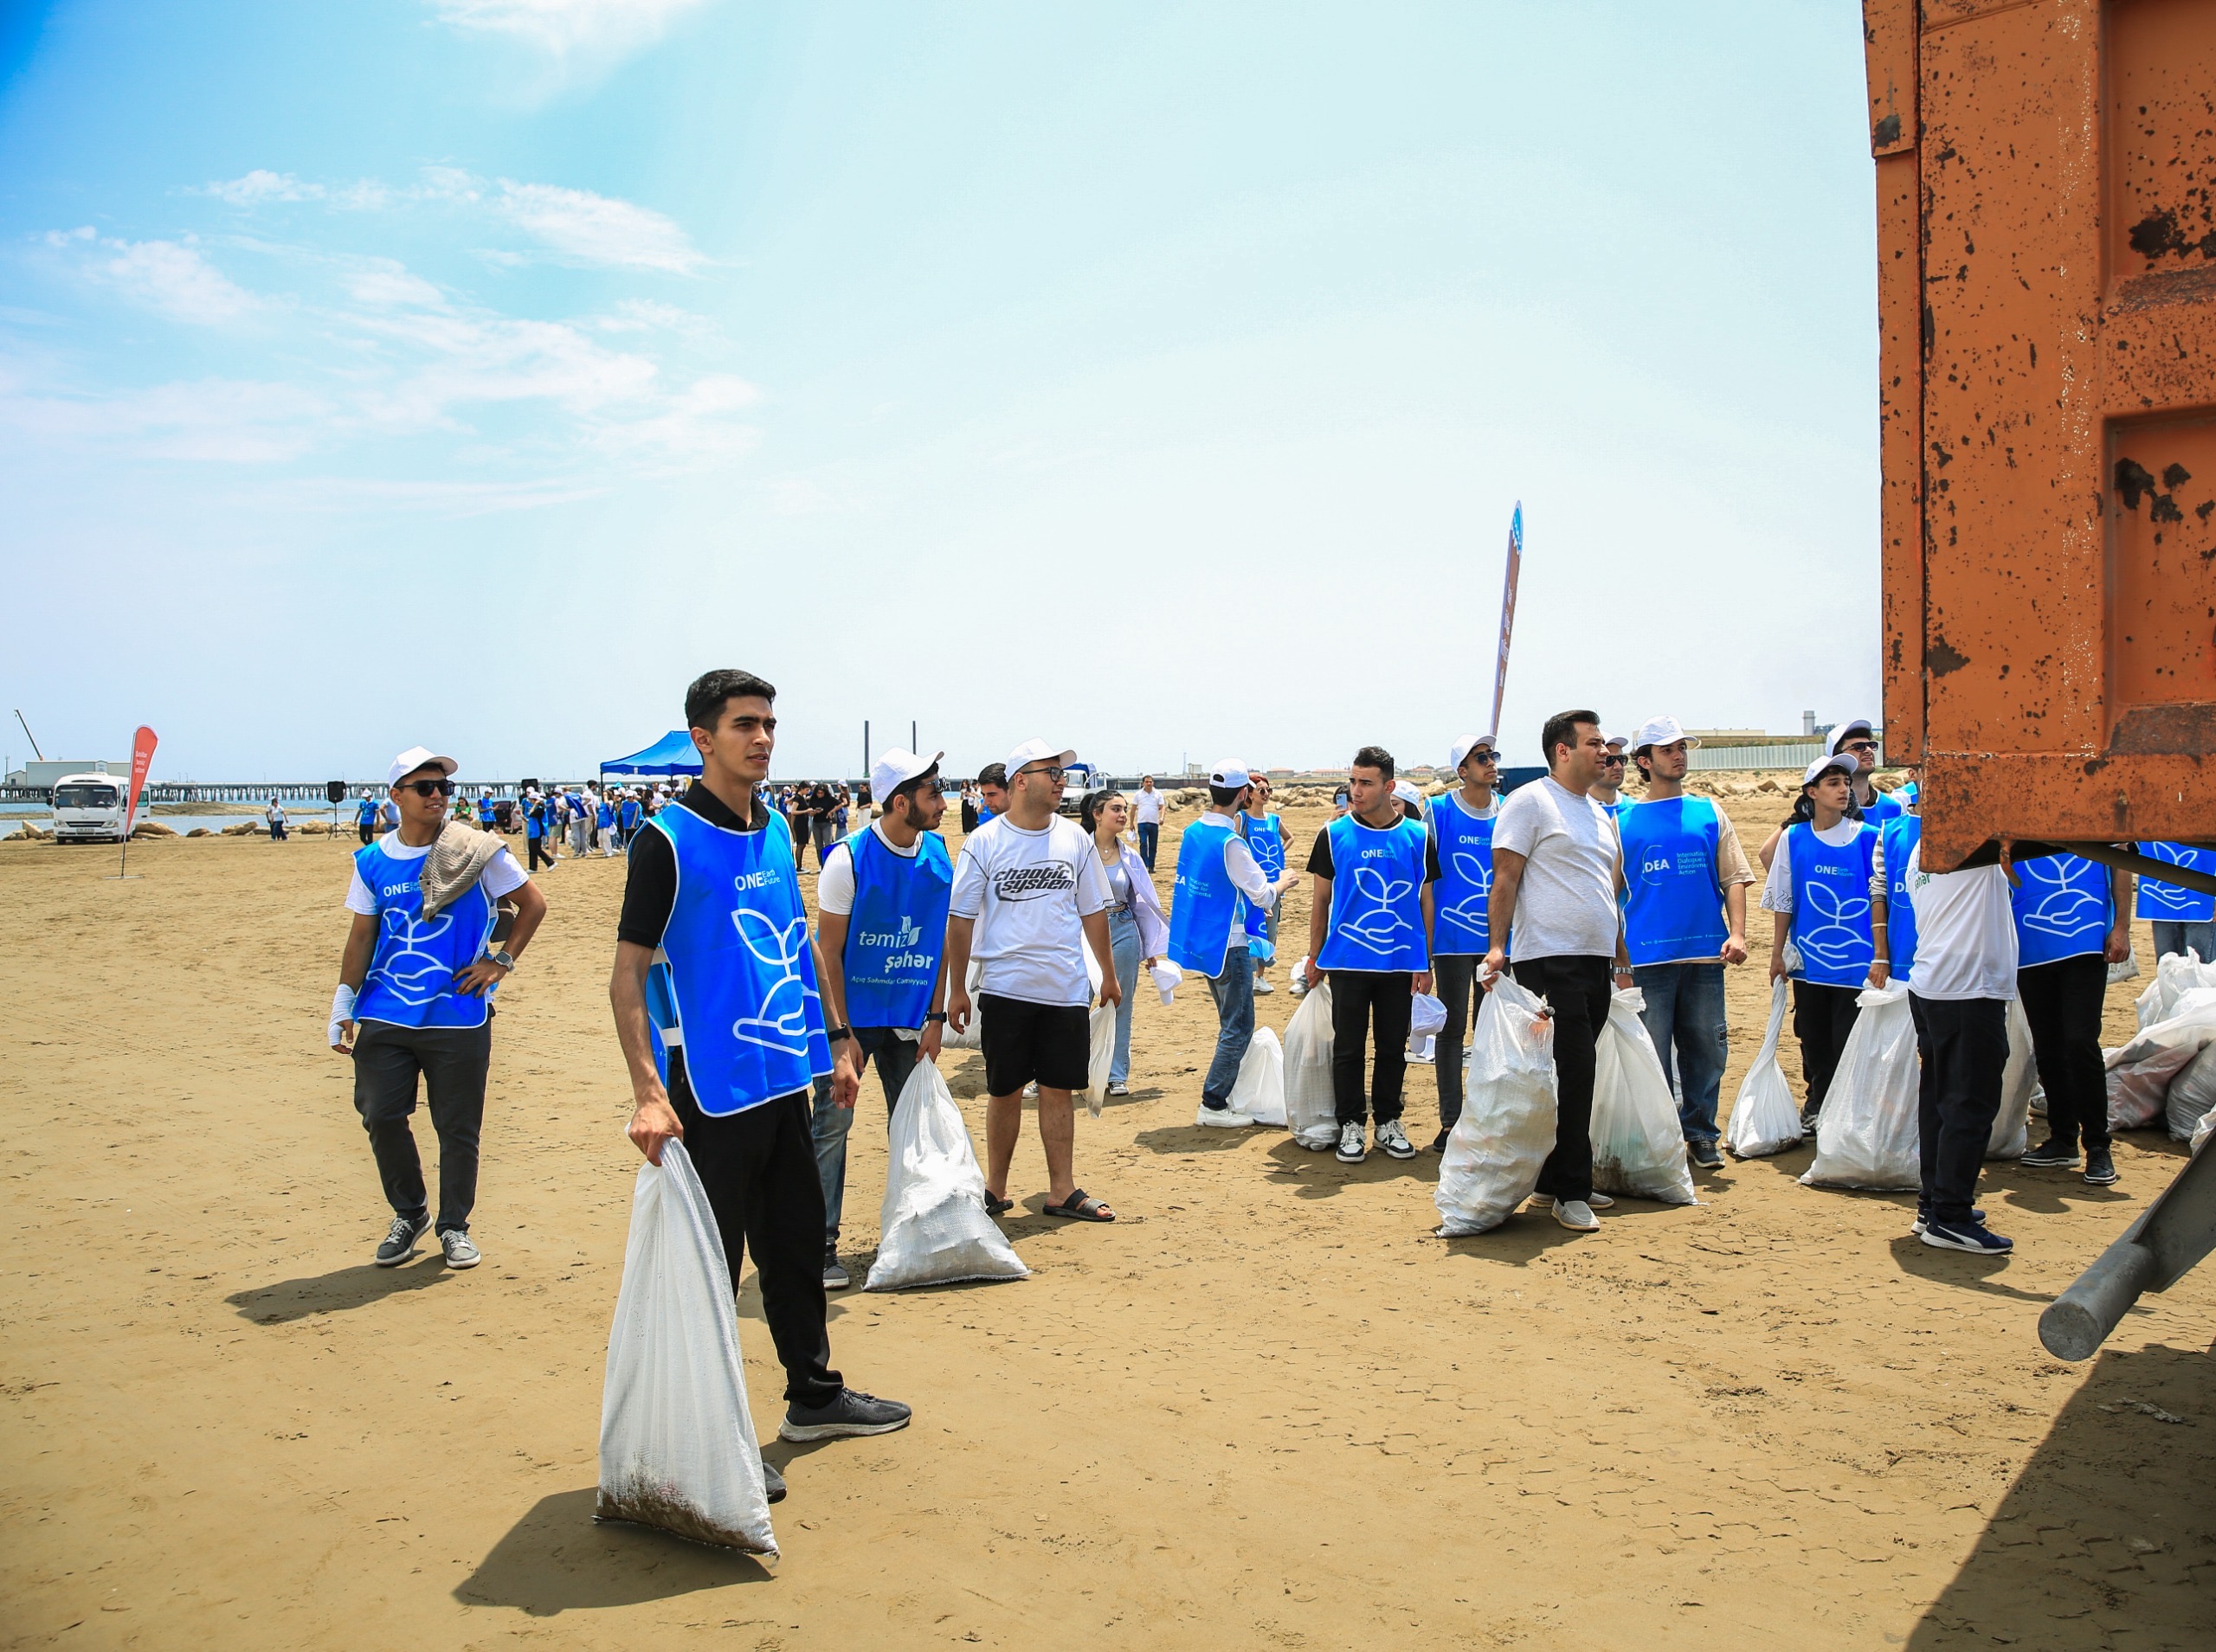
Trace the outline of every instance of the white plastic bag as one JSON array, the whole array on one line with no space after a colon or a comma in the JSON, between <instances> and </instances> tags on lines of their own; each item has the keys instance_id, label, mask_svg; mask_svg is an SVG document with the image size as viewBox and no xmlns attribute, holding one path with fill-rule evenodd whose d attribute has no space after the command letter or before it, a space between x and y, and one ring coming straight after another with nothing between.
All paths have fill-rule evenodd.
<instances>
[{"instance_id":1,"label":"white plastic bag","mask_svg":"<svg viewBox=\"0 0 2216 1652\"><path fill-rule=\"evenodd\" d=\"M970 1016L967 1028L957 1032L950 1024L942 1029L942 1049L975 1050L982 1047L982 1012L977 1002L982 967L973 958L969 965L965 979L965 987L971 1002Z\"/></svg>"},{"instance_id":2,"label":"white plastic bag","mask_svg":"<svg viewBox=\"0 0 2216 1652\"><path fill-rule=\"evenodd\" d=\"M1410 1041L1412 1045L1424 1038L1437 1035L1446 1025L1446 1013L1443 1000L1432 994L1413 994L1412 1003Z\"/></svg>"},{"instance_id":3,"label":"white plastic bag","mask_svg":"<svg viewBox=\"0 0 2216 1652\"><path fill-rule=\"evenodd\" d=\"M1331 1070L1333 1040L1331 993L1328 978L1309 991L1288 1024L1283 1048L1287 1124L1300 1145L1315 1151L1330 1147L1337 1142L1336 1099Z\"/></svg>"},{"instance_id":4,"label":"white plastic bag","mask_svg":"<svg viewBox=\"0 0 2216 1652\"><path fill-rule=\"evenodd\" d=\"M1640 1016L1645 995L1635 989L1613 991L1607 1019L1596 1041L1594 1088L1589 1130L1593 1150L1593 1186L1600 1192L1680 1205L1697 1203L1678 1111L1672 1090Z\"/></svg>"},{"instance_id":5,"label":"white plastic bag","mask_svg":"<svg viewBox=\"0 0 2216 1652\"><path fill-rule=\"evenodd\" d=\"M1556 1138L1557 1107L1553 1057L1554 1025L1547 1003L1505 975L1485 996L1477 1018L1465 1105L1446 1147L1433 1199L1444 1218L1437 1234L1449 1237L1484 1232L1504 1221L1532 1192Z\"/></svg>"},{"instance_id":6,"label":"white plastic bag","mask_svg":"<svg viewBox=\"0 0 2216 1652\"><path fill-rule=\"evenodd\" d=\"M865 1288L876 1292L961 1282L1017 1279L1029 1273L984 1206L985 1186L963 1120L935 1062L918 1061L897 1102L892 1122L886 1192L880 1208L880 1240Z\"/></svg>"},{"instance_id":7,"label":"white plastic bag","mask_svg":"<svg viewBox=\"0 0 2216 1652\"><path fill-rule=\"evenodd\" d=\"M2213 1137L2216 1137L2216 1108L2213 1108L2210 1112L2205 1115L2196 1127L2190 1143L2190 1151L2197 1155Z\"/></svg>"},{"instance_id":8,"label":"white plastic bag","mask_svg":"<svg viewBox=\"0 0 2216 1652\"><path fill-rule=\"evenodd\" d=\"M1799 1145L1805 1139L1797 1104L1776 1058L1788 1005L1788 984L1781 976L1772 984L1772 1003L1765 1038L1754 1063L1736 1092L1726 1131L1725 1144L1735 1156L1743 1160L1775 1154Z\"/></svg>"},{"instance_id":9,"label":"white plastic bag","mask_svg":"<svg viewBox=\"0 0 2216 1652\"><path fill-rule=\"evenodd\" d=\"M2201 987L2216 987L2216 963L2202 963L2196 951L2190 949L2184 953L2166 955L2157 962L2155 979L2135 1000L2135 1023L2142 1031L2170 1019L2176 1012L2180 1000L2188 992Z\"/></svg>"},{"instance_id":10,"label":"white plastic bag","mask_svg":"<svg viewBox=\"0 0 2216 1652\"><path fill-rule=\"evenodd\" d=\"M609 1342L599 1449L600 1478L595 1519L654 1526L692 1540L768 1556L776 1555L760 1454L744 1389L732 1287L725 1251L707 1198L680 1141L665 1144L661 1165L642 1164L637 1178L622 1280Z\"/></svg>"},{"instance_id":11,"label":"white plastic bag","mask_svg":"<svg viewBox=\"0 0 2216 1652\"><path fill-rule=\"evenodd\" d=\"M1180 967L1173 962L1164 960L1154 964L1150 972L1152 981L1163 1004L1167 1006L1174 1002L1176 989L1182 980L1183 972Z\"/></svg>"},{"instance_id":12,"label":"white plastic bag","mask_svg":"<svg viewBox=\"0 0 2216 1652\"><path fill-rule=\"evenodd\" d=\"M2166 1097L2166 1120L2171 1137L2189 1141L2216 1105L2216 1043L2209 1045L2171 1081Z\"/></svg>"},{"instance_id":13,"label":"white plastic bag","mask_svg":"<svg viewBox=\"0 0 2216 1652\"><path fill-rule=\"evenodd\" d=\"M1113 1006L1101 1006L1091 1011L1089 1026L1090 1045L1087 1089L1084 1094L1090 1116L1097 1118L1102 1114L1114 1055L1117 1012Z\"/></svg>"},{"instance_id":14,"label":"white plastic bag","mask_svg":"<svg viewBox=\"0 0 2216 1652\"><path fill-rule=\"evenodd\" d=\"M2009 1052L2003 1076L2000 1102L1984 1155L1987 1160L2020 1159L2028 1147L2028 1118L2035 1094L2040 1094L2031 1025L2020 1000L2011 999L2007 1016Z\"/></svg>"},{"instance_id":15,"label":"white plastic bag","mask_svg":"<svg viewBox=\"0 0 2216 1652\"><path fill-rule=\"evenodd\" d=\"M2189 987L2179 993L2165 1019L2145 1026L2127 1045L2106 1054L2108 1120L2112 1129L2142 1128L2164 1118L2168 1093L2173 1083L2216 1038L2216 987ZM2160 974L2178 961L2171 957L2158 967L2157 988L2163 985Z\"/></svg>"},{"instance_id":16,"label":"white plastic bag","mask_svg":"<svg viewBox=\"0 0 2216 1652\"><path fill-rule=\"evenodd\" d=\"M1919 1065L1915 1028L1905 986L1891 981L1885 987L1865 989L1857 998L1860 1010L1820 1112L1816 1159L1800 1180L1804 1185L1878 1191L1917 1191L1921 1186L1918 1091Z\"/></svg>"},{"instance_id":17,"label":"white plastic bag","mask_svg":"<svg viewBox=\"0 0 2216 1652\"><path fill-rule=\"evenodd\" d=\"M1281 1128L1287 1122L1284 1051L1274 1031L1266 1027L1257 1030L1243 1058L1229 1099L1229 1115L1243 1124L1257 1124ZM1221 1113L1210 1116L1204 1107L1202 1122L1219 1123L1227 1122Z\"/></svg>"},{"instance_id":18,"label":"white plastic bag","mask_svg":"<svg viewBox=\"0 0 2216 1652\"><path fill-rule=\"evenodd\" d=\"M2135 941L2129 950L2125 960L2109 965L2107 972L2107 983L2112 986L2137 978L2142 974L2136 953Z\"/></svg>"}]
</instances>

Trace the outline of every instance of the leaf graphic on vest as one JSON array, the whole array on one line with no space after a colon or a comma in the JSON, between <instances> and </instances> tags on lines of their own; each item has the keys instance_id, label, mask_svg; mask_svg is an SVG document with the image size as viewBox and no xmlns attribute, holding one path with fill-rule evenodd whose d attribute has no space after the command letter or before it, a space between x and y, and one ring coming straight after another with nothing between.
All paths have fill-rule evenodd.
<instances>
[{"instance_id":1,"label":"leaf graphic on vest","mask_svg":"<svg viewBox=\"0 0 2216 1652\"><path fill-rule=\"evenodd\" d=\"M808 1001L817 997L800 974L796 966L807 948L807 919L798 915L781 929L759 912L742 906L731 914L742 942L753 957L781 972L770 985L757 1012L734 1019L731 1035L737 1040L792 1054L806 1054L808 1042Z\"/></svg>"},{"instance_id":2,"label":"leaf graphic on vest","mask_svg":"<svg viewBox=\"0 0 2216 1652\"><path fill-rule=\"evenodd\" d=\"M376 981L402 1004L417 1007L429 1003L450 987L455 971L452 964L427 944L443 938L454 920L451 910L426 923L397 906L387 906L379 915L380 924L393 949L389 952L380 946L378 965L375 973Z\"/></svg>"},{"instance_id":3,"label":"leaf graphic on vest","mask_svg":"<svg viewBox=\"0 0 2216 1652\"><path fill-rule=\"evenodd\" d=\"M2188 922L2198 918L2200 897L2181 886L2143 877L2137 884L2142 916L2156 917L2172 914ZM2197 870L2199 858L2180 845L2158 842L2141 845L2152 858Z\"/></svg>"},{"instance_id":4,"label":"leaf graphic on vest","mask_svg":"<svg viewBox=\"0 0 2216 1652\"><path fill-rule=\"evenodd\" d=\"M2106 916L2106 901L2084 889L2067 883L2068 872L2057 866L2050 857L2022 863L2018 868L2026 895L2032 894L2033 885L2039 885L2036 903L2022 915L2022 924L2026 928L2064 939L2102 929Z\"/></svg>"},{"instance_id":5,"label":"leaf graphic on vest","mask_svg":"<svg viewBox=\"0 0 2216 1652\"><path fill-rule=\"evenodd\" d=\"M1459 879L1472 886L1473 891L1454 903L1438 909L1436 919L1482 935L1487 929L1491 869L1474 853L1461 850L1449 851L1448 861Z\"/></svg>"},{"instance_id":6,"label":"leaf graphic on vest","mask_svg":"<svg viewBox=\"0 0 2216 1652\"><path fill-rule=\"evenodd\" d=\"M1392 903L1409 894L1414 887L1410 879L1388 878L1373 867L1356 867L1352 880L1358 901L1350 903L1349 912L1335 927L1338 933L1350 936L1367 950L1382 954L1391 953L1401 936L1413 931L1414 926L1392 910Z\"/></svg>"},{"instance_id":7,"label":"leaf graphic on vest","mask_svg":"<svg viewBox=\"0 0 2216 1652\"><path fill-rule=\"evenodd\" d=\"M1837 967L1852 966L1872 950L1871 938L1856 927L1856 920L1867 918L1871 908L1868 897L1844 895L1822 882L1812 882L1804 892L1809 910L1822 921L1797 932L1795 939L1801 952L1824 964Z\"/></svg>"}]
</instances>

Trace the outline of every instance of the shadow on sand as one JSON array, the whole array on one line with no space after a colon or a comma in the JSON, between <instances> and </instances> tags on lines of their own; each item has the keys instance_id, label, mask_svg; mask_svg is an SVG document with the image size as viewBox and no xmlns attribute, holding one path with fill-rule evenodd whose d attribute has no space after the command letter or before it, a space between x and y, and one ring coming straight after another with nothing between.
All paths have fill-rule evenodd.
<instances>
[{"instance_id":1,"label":"shadow on sand","mask_svg":"<svg viewBox=\"0 0 2216 1652\"><path fill-rule=\"evenodd\" d=\"M435 1286L451 1276L436 1249L411 1263L390 1269L369 1265L354 1266L324 1276L291 1279L270 1286L236 1292L224 1298L243 1320L260 1324L290 1323L318 1314L344 1311L371 1305L393 1295Z\"/></svg>"},{"instance_id":2,"label":"shadow on sand","mask_svg":"<svg viewBox=\"0 0 2216 1652\"><path fill-rule=\"evenodd\" d=\"M772 1575L763 1565L749 1556L691 1542L642 1527L592 1521L598 1489L589 1486L544 1497L503 1536L486 1557L453 1591L455 1599L468 1604L517 1608L531 1617L551 1617L566 1610L627 1606L729 1585L763 1582Z\"/></svg>"}]
</instances>

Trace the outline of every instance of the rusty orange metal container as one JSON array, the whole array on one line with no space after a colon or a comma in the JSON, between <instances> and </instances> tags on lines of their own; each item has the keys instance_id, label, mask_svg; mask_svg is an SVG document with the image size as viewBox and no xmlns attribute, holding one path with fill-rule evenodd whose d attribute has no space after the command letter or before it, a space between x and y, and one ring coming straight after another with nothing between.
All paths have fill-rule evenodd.
<instances>
[{"instance_id":1,"label":"rusty orange metal container","mask_svg":"<svg viewBox=\"0 0 2216 1652\"><path fill-rule=\"evenodd\" d=\"M1889 759L1922 764L1926 863L1946 868L1995 839L2080 842L2216 839L2216 0L1865 0L1864 12L1880 260L1885 743Z\"/></svg>"}]
</instances>

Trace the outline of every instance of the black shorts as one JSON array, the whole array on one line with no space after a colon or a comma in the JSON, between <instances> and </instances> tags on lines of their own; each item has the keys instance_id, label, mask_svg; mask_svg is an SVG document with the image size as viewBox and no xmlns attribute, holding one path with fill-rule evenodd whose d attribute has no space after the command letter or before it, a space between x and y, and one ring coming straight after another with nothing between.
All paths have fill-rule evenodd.
<instances>
[{"instance_id":1,"label":"black shorts","mask_svg":"<svg viewBox=\"0 0 2216 1652\"><path fill-rule=\"evenodd\" d=\"M1043 1088L1074 1091L1085 1090L1090 1082L1091 1036L1089 1010L1085 1006L1049 1006L982 993L977 999L981 1045L985 1063L988 1094L997 1097L1017 1094L1034 1080Z\"/></svg>"}]
</instances>

